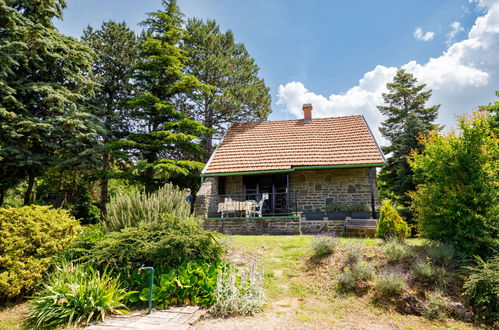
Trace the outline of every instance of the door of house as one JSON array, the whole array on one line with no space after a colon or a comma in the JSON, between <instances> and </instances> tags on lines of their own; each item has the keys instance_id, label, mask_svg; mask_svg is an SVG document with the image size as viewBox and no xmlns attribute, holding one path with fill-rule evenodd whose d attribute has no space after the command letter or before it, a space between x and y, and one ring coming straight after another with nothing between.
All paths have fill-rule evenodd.
<instances>
[{"instance_id":1,"label":"door of house","mask_svg":"<svg viewBox=\"0 0 499 330\"><path fill-rule=\"evenodd\" d=\"M275 174L271 175L256 175L244 176L243 179L244 191L246 200L254 200L259 201L264 193L269 193L269 200L265 201L263 213L267 215L284 215L288 213L288 202L287 198L288 188L288 179L287 174Z\"/></svg>"}]
</instances>

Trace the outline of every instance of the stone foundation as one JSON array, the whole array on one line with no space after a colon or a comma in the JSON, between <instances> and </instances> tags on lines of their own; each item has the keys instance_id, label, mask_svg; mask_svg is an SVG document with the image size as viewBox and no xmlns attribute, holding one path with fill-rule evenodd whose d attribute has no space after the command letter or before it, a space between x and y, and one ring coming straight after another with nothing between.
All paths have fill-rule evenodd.
<instances>
[{"instance_id":1,"label":"stone foundation","mask_svg":"<svg viewBox=\"0 0 499 330\"><path fill-rule=\"evenodd\" d=\"M221 233L229 235L314 235L334 232L339 236L349 236L373 237L376 229L349 229L345 231L345 220L330 220L310 221L301 219L297 217L281 218L263 218L238 218L208 219L204 220L203 227L207 230Z\"/></svg>"}]
</instances>

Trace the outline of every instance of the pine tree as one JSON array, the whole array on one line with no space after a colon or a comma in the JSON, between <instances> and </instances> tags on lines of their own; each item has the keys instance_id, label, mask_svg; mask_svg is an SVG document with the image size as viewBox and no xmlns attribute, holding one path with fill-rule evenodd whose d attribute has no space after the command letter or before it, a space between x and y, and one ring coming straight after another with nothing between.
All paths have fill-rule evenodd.
<instances>
[{"instance_id":1,"label":"pine tree","mask_svg":"<svg viewBox=\"0 0 499 330\"><path fill-rule=\"evenodd\" d=\"M271 111L269 89L258 75L259 68L242 43L236 43L233 34L230 30L223 33L215 21L211 20L204 21L196 18L188 19L186 29L189 36L181 46L191 59L187 66L187 72L198 78L201 83L213 86L210 90L202 90L186 95L187 102L181 98L185 110L190 117L203 123L206 127L216 130L219 135L224 133L229 123L245 121L265 120ZM204 159L206 162L212 152L212 134L203 137L203 145L206 150Z\"/></svg>"},{"instance_id":2,"label":"pine tree","mask_svg":"<svg viewBox=\"0 0 499 330\"><path fill-rule=\"evenodd\" d=\"M380 179L383 183L383 188L389 192L389 196L399 203L404 209L401 213L409 223L413 224L411 212L408 207L410 203L410 198L407 193L416 189L413 178L413 172L408 163L408 157L413 149L420 151L422 147L418 138L422 134L428 134L430 130L437 128L434 122L437 117L440 105L425 107L432 94L431 90L425 90L426 84L416 85L417 79L411 74L401 69L396 73L393 82L387 84L388 93L382 93L385 105L377 107L386 118L380 127L380 131L384 137L388 139L390 145L382 148L384 153L390 156L388 160L388 165L381 170Z\"/></svg>"},{"instance_id":3,"label":"pine tree","mask_svg":"<svg viewBox=\"0 0 499 330\"><path fill-rule=\"evenodd\" d=\"M88 146L94 143L98 125L94 117L84 110L83 103L92 92L93 84L86 74L93 58L91 50L85 45L73 38L60 34L53 25L52 19L61 17L65 2L61 0L29 1L12 0L0 2L0 126L0 144L3 148L0 152L1 161L0 168L0 191L4 191L27 177L28 185L24 200L25 204L30 204L35 179L54 164L69 161L83 155Z\"/></svg>"},{"instance_id":4,"label":"pine tree","mask_svg":"<svg viewBox=\"0 0 499 330\"><path fill-rule=\"evenodd\" d=\"M96 58L92 66L92 77L97 84L94 97L88 103L94 113L105 126L99 139L101 143L97 150L102 163L99 175L101 190L100 210L103 216L106 212L106 205L109 201L108 192L108 185L109 177L112 177L111 164L114 160L123 158L116 141L129 133L132 125L124 101L132 97L135 90L131 80L133 71L138 55L138 38L133 31L124 22L120 23L109 21L103 23L98 31L88 27L84 30L82 39L91 47L96 54Z\"/></svg>"},{"instance_id":5,"label":"pine tree","mask_svg":"<svg viewBox=\"0 0 499 330\"><path fill-rule=\"evenodd\" d=\"M147 28L144 39L139 48L140 59L137 64L134 76L141 93L128 101L128 106L132 109L131 113L137 129L121 141L122 147L128 149L137 164L136 179L144 184L147 192L151 192L160 186L163 180L171 180L172 176L179 175L187 175L193 171L199 171L204 164L193 161L195 154L203 152L201 146L196 142L201 135L207 134L209 130L200 123L190 119L184 114L175 108L174 99L180 94L207 87L201 84L194 76L185 74L184 70L189 57L179 48L179 44L184 37L186 31L182 29L183 20L181 13L175 1L163 1L166 10L150 13L144 23Z\"/></svg>"}]
</instances>

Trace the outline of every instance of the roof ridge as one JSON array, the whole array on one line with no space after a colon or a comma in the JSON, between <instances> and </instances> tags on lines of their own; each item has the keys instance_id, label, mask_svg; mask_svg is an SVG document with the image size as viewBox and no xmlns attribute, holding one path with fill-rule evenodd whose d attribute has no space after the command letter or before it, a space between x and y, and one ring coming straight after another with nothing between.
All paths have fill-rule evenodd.
<instances>
[{"instance_id":1,"label":"roof ridge","mask_svg":"<svg viewBox=\"0 0 499 330\"><path fill-rule=\"evenodd\" d=\"M255 121L241 122L235 122L231 124L247 124L264 123L268 123L296 121L303 121L302 117L301 119L294 119L274 120ZM363 115L349 115L347 116L340 116L320 117L314 117L312 120L312 124L314 120L334 119L340 118L359 117L363 117Z\"/></svg>"}]
</instances>

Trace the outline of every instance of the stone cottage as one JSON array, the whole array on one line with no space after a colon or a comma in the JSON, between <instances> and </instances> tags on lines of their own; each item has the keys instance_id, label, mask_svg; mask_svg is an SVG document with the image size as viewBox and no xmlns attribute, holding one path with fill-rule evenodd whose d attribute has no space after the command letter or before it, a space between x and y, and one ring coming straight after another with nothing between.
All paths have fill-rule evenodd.
<instances>
[{"instance_id":1,"label":"stone cottage","mask_svg":"<svg viewBox=\"0 0 499 330\"><path fill-rule=\"evenodd\" d=\"M377 144L363 115L314 119L312 115L312 105L303 105L304 119L242 123L236 123L232 125L202 171L202 184L196 196L196 214L206 219L205 225L212 229L232 233L258 233L260 227L271 228L267 233L294 233L303 229L324 228L334 224L334 230L347 219L355 220L359 211L369 211L369 218L376 218L375 209L378 203L376 168L386 164L386 159ZM331 217L333 211L344 211L343 219Z\"/></svg>"}]
</instances>

